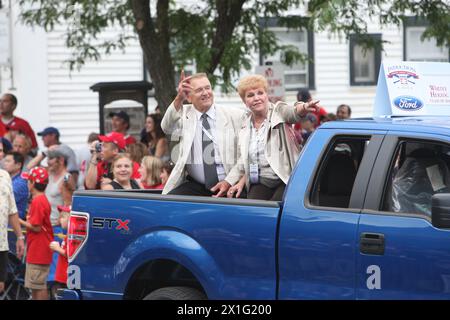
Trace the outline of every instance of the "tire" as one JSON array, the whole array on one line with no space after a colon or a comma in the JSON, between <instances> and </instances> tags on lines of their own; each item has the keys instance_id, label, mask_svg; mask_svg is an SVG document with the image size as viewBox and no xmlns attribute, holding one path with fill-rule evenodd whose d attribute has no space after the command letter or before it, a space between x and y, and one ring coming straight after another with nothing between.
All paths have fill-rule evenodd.
<instances>
[{"instance_id":1,"label":"tire","mask_svg":"<svg viewBox=\"0 0 450 320\"><path fill-rule=\"evenodd\" d=\"M188 287L167 287L165 288L161 288L156 290L145 296L143 300L204 300L208 298L200 291L196 289Z\"/></svg>"}]
</instances>

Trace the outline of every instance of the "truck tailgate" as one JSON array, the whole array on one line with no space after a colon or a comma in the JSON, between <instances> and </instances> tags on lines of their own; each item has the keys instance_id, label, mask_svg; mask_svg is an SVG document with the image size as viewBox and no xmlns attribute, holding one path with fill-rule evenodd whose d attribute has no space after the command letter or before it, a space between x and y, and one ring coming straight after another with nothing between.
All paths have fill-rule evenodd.
<instances>
[{"instance_id":1,"label":"truck tailgate","mask_svg":"<svg viewBox=\"0 0 450 320\"><path fill-rule=\"evenodd\" d=\"M77 265L83 270L82 289L106 290L119 293L124 291L127 280L142 261L152 255L174 259L185 260L182 256L193 257L200 253L209 257L210 268L216 268L216 275L199 270L198 264L184 265L193 273L205 278L199 280L203 282L210 298L219 297L263 299L274 299L276 290L276 237L278 216L280 211L280 204L276 202L230 199L218 199L205 197L165 196L139 192L86 192L77 192L74 198L73 211L89 213L89 235L86 244L72 263ZM219 286L210 282L222 282ZM148 255L143 254L148 249Z\"/></svg>"}]
</instances>

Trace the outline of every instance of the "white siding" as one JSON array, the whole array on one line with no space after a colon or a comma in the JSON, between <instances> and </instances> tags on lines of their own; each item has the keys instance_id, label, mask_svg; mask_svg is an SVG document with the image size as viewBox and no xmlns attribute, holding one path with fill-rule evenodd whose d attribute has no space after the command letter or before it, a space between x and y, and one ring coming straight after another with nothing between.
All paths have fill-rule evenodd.
<instances>
[{"instance_id":1,"label":"white siding","mask_svg":"<svg viewBox=\"0 0 450 320\"><path fill-rule=\"evenodd\" d=\"M108 56L104 56L99 62L87 62L80 71L76 70L70 72L64 62L70 55L64 45L63 30L59 30L47 34L48 84L49 110L49 121L51 125L57 127L61 132L61 140L76 148L84 144L90 132L99 130L98 98L98 92L93 92L88 88L98 82L123 81L138 81L143 79L142 64L142 52L137 40L130 43L125 53L118 51ZM111 36L110 32L104 36Z\"/></svg>"},{"instance_id":2,"label":"white siding","mask_svg":"<svg viewBox=\"0 0 450 320\"><path fill-rule=\"evenodd\" d=\"M16 95L18 99L18 105L15 113L19 116L25 118L36 131L41 129L49 124L48 109L48 99L47 74L48 70L47 65L47 49L46 34L42 28L31 28L24 26L17 21L18 13L18 3L12 2L14 5L12 9L13 27L11 32L12 54L11 58L13 67L2 74L4 78L2 82L2 88L3 92L10 92Z\"/></svg>"},{"instance_id":3,"label":"white siding","mask_svg":"<svg viewBox=\"0 0 450 320\"><path fill-rule=\"evenodd\" d=\"M319 99L328 112L335 112L338 105L344 103L351 106L354 117L371 116L375 95L376 86L350 86L350 71L349 42L344 39L339 39L336 37L329 37L329 34L320 33L314 36L316 90L312 92L314 98ZM392 42L384 47L385 51L382 54L382 60L386 58L401 60L402 56L402 35L397 27L392 27L381 30L374 25L369 31L371 33L382 33L382 39Z\"/></svg>"}]
</instances>

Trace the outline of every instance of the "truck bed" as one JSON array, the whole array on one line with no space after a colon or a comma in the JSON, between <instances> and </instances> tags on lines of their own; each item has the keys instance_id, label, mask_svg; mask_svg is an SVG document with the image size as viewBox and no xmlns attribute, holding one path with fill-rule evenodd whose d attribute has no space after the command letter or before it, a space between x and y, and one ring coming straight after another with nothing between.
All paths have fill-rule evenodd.
<instances>
[{"instance_id":1,"label":"truck bed","mask_svg":"<svg viewBox=\"0 0 450 320\"><path fill-rule=\"evenodd\" d=\"M79 266L83 270L81 291L93 298L101 298L101 290L108 291L110 299L115 293L120 300L126 290L127 281L148 261L152 261L152 255L157 255L158 259L168 259L186 267L200 282L209 298L274 299L276 291L276 246L277 232L281 203L277 202L241 199L162 195L142 190L143 191L79 191L74 195L73 212L89 213L89 234L83 248L70 264ZM97 275L94 279L89 275ZM89 291L95 287L95 292Z\"/></svg>"}]
</instances>

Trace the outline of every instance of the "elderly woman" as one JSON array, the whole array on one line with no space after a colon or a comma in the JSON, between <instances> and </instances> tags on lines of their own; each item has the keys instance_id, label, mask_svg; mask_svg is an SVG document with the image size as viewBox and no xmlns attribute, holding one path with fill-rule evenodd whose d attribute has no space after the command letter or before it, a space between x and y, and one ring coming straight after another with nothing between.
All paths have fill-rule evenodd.
<instances>
[{"instance_id":1,"label":"elderly woman","mask_svg":"<svg viewBox=\"0 0 450 320\"><path fill-rule=\"evenodd\" d=\"M239 182L229 189L227 197L240 196L245 186L247 190L247 198L280 201L292 170L296 162L300 150L291 127L289 123L296 123L309 112L315 112L319 101L297 102L292 107L283 102L271 103L268 97L268 84L266 79L259 75L251 75L241 79L237 87L239 95L247 107L248 111L239 135L239 158L238 163L233 170L239 170L241 178Z\"/></svg>"}]
</instances>

